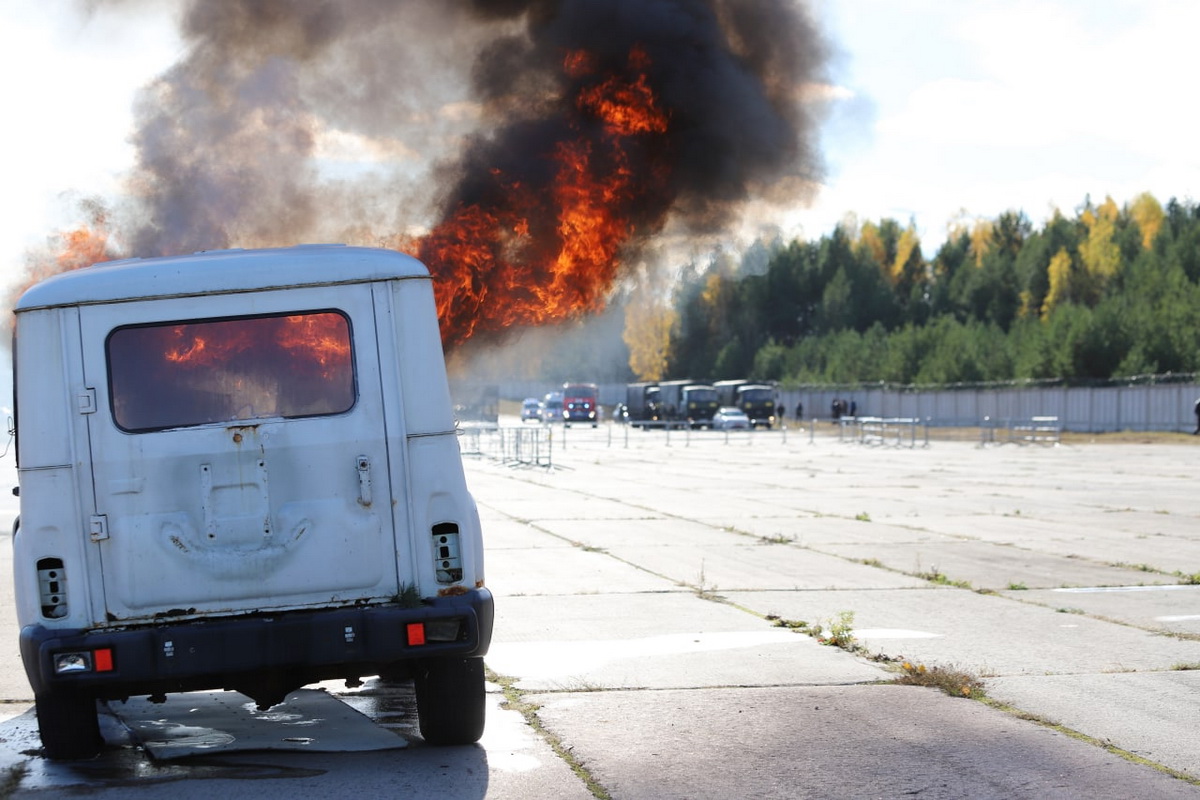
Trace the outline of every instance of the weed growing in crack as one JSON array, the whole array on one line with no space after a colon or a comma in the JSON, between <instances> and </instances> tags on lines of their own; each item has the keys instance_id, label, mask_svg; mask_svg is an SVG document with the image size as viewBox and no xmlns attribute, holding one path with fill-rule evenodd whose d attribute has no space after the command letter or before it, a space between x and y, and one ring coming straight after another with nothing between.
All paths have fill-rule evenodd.
<instances>
[{"instance_id":1,"label":"weed growing in crack","mask_svg":"<svg viewBox=\"0 0 1200 800\"><path fill-rule=\"evenodd\" d=\"M853 632L853 621L855 616L853 611L842 611L833 619L826 621L825 625L819 624L809 627L808 631L819 643L837 647L852 652L857 652L859 646Z\"/></svg>"},{"instance_id":2,"label":"weed growing in crack","mask_svg":"<svg viewBox=\"0 0 1200 800\"><path fill-rule=\"evenodd\" d=\"M937 567L932 567L929 571L915 573L915 577L925 580L935 584L953 586L960 588L968 589L972 588L969 582L964 580L953 580L939 571Z\"/></svg>"},{"instance_id":3,"label":"weed growing in crack","mask_svg":"<svg viewBox=\"0 0 1200 800\"><path fill-rule=\"evenodd\" d=\"M985 698L984 681L976 675L957 668L937 666L931 667L906 661L901 664L903 674L894 682L904 685L912 685L938 688L947 695L975 699Z\"/></svg>"},{"instance_id":4,"label":"weed growing in crack","mask_svg":"<svg viewBox=\"0 0 1200 800\"><path fill-rule=\"evenodd\" d=\"M808 633L809 625L806 621L798 620L789 620L774 614L768 614L765 618L776 626L803 633Z\"/></svg>"}]
</instances>

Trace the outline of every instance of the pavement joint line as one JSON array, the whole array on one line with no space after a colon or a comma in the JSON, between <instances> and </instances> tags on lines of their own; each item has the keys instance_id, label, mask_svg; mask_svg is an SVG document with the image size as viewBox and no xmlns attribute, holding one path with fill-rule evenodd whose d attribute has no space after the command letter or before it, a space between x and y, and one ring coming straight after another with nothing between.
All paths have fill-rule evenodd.
<instances>
[{"instance_id":1,"label":"pavement joint line","mask_svg":"<svg viewBox=\"0 0 1200 800\"><path fill-rule=\"evenodd\" d=\"M976 701L1020 719L1063 734L1069 737L1100 748L1129 762L1149 767L1157 771L1192 785L1200 787L1200 778L1189 773L1169 767L1117 746L1110 741L1091 736L1053 721L1034 713L1028 712L1006 703L985 696Z\"/></svg>"},{"instance_id":2,"label":"pavement joint line","mask_svg":"<svg viewBox=\"0 0 1200 800\"><path fill-rule=\"evenodd\" d=\"M591 794L598 800L611 800L611 794L591 773L582 760L576 757L569 746L543 723L537 713L541 709L538 704L528 699L529 692L516 688L519 679L501 675L485 667L487 679L501 687L504 700L504 708L515 711L520 714L530 728L547 743L551 749L571 770L580 779Z\"/></svg>"}]
</instances>

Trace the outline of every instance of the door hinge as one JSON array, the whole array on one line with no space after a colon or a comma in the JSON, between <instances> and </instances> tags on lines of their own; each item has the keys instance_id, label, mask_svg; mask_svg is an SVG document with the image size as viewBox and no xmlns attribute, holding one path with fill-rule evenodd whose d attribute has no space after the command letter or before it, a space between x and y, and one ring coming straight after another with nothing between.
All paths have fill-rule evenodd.
<instances>
[{"instance_id":1,"label":"door hinge","mask_svg":"<svg viewBox=\"0 0 1200 800\"><path fill-rule=\"evenodd\" d=\"M91 541L97 542L109 539L109 533L107 515L94 515L90 518L89 527L89 534Z\"/></svg>"},{"instance_id":2,"label":"door hinge","mask_svg":"<svg viewBox=\"0 0 1200 800\"><path fill-rule=\"evenodd\" d=\"M97 412L97 407L96 392L94 388L88 388L81 392L77 396L77 407L80 414L91 414Z\"/></svg>"}]
</instances>

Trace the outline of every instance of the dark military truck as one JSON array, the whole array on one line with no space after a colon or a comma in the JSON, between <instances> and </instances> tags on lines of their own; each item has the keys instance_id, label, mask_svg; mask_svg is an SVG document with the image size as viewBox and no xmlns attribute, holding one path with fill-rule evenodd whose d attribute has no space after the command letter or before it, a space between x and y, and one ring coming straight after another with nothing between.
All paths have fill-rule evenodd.
<instances>
[{"instance_id":1,"label":"dark military truck","mask_svg":"<svg viewBox=\"0 0 1200 800\"><path fill-rule=\"evenodd\" d=\"M638 382L626 385L626 417L629 424L635 427L646 427L660 422L662 418L659 396L660 392L658 384L651 382Z\"/></svg>"},{"instance_id":2,"label":"dark military truck","mask_svg":"<svg viewBox=\"0 0 1200 800\"><path fill-rule=\"evenodd\" d=\"M663 419L670 424L677 424L691 428L712 427L712 420L720 406L716 391L712 385L691 380L673 380L659 383L659 401Z\"/></svg>"},{"instance_id":3,"label":"dark military truck","mask_svg":"<svg viewBox=\"0 0 1200 800\"><path fill-rule=\"evenodd\" d=\"M750 420L752 427L772 428L777 420L776 397L776 388L773 384L746 380L724 380L713 383L721 406L735 407L743 411Z\"/></svg>"}]
</instances>

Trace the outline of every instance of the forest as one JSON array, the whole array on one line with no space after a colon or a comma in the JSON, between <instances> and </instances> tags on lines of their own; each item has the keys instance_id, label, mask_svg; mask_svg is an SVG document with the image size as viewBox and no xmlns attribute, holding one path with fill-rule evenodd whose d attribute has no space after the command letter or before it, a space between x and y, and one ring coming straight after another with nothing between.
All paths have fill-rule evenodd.
<instances>
[{"instance_id":1,"label":"forest","mask_svg":"<svg viewBox=\"0 0 1200 800\"><path fill-rule=\"evenodd\" d=\"M846 221L820 240L761 243L735 258L724 252L686 266L669 291L637 291L624 298L624 342L628 346L630 375L646 381L672 377L768 379L791 385L878 382L907 385L1053 380L1083 382L1200 372L1200 206L1173 198L1164 205L1147 192L1120 207L1111 197L1096 205L1088 198L1070 215L1058 212L1037 229L1023 212L1009 211L994 219L977 219L954 226L931 259L924 255L914 226L887 219L876 222Z\"/></svg>"}]
</instances>

